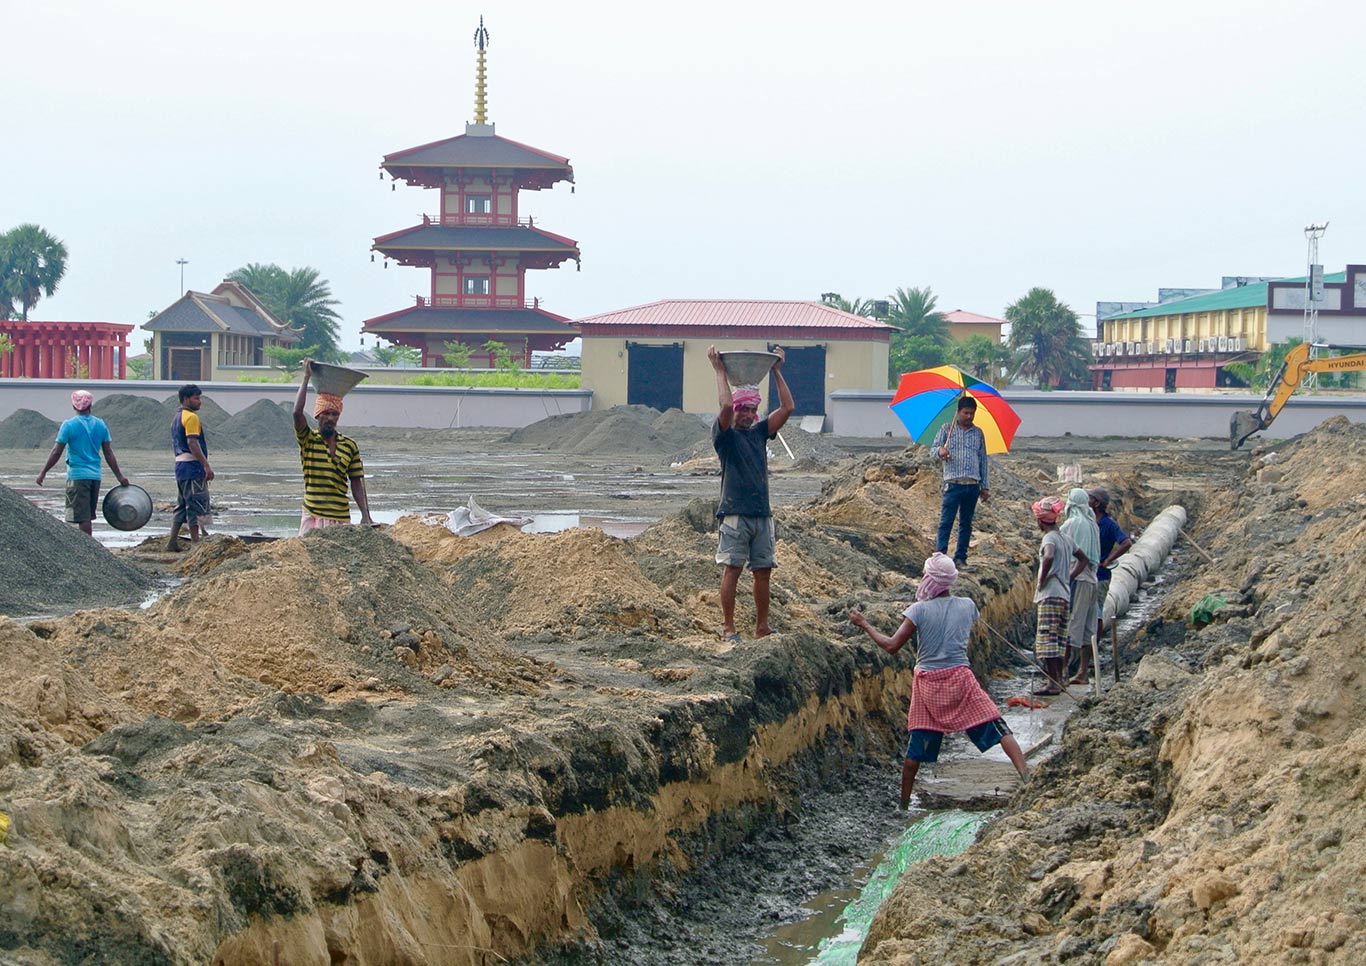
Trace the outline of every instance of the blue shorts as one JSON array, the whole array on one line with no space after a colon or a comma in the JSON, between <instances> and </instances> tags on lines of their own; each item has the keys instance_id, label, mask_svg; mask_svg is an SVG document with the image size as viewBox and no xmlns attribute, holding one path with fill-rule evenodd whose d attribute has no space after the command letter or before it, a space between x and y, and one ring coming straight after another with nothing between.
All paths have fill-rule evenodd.
<instances>
[{"instance_id":1,"label":"blue shorts","mask_svg":"<svg viewBox=\"0 0 1366 966\"><path fill-rule=\"evenodd\" d=\"M905 759L925 763L937 762L944 732L916 729L910 732ZM1001 717L966 730L965 733L979 751L984 752L997 745L1004 736L1012 733L1008 726Z\"/></svg>"}]
</instances>

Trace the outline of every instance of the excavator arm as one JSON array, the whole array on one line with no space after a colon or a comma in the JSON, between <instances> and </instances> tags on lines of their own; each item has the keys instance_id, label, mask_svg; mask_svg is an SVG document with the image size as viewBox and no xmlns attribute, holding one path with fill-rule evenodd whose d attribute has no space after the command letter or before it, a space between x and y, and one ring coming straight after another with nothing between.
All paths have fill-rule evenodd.
<instances>
[{"instance_id":1,"label":"excavator arm","mask_svg":"<svg viewBox=\"0 0 1366 966\"><path fill-rule=\"evenodd\" d=\"M1263 400L1254 412L1238 411L1233 414L1230 424L1231 449L1237 449L1250 435L1268 428L1308 374L1313 373L1355 371L1366 371L1366 352L1350 355L1310 359L1310 348L1341 350L1353 350L1366 348L1362 346L1350 346L1301 343L1291 348Z\"/></svg>"}]
</instances>

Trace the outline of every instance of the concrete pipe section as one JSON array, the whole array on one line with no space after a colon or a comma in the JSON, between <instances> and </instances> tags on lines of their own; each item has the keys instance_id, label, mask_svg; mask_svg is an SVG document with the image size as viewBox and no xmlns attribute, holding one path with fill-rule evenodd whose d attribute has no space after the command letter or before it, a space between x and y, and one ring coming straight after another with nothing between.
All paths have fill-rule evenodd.
<instances>
[{"instance_id":1,"label":"concrete pipe section","mask_svg":"<svg viewBox=\"0 0 1366 966\"><path fill-rule=\"evenodd\" d=\"M1108 629L1116 619L1126 613L1139 588L1159 570L1170 553L1187 521L1186 511L1181 505L1172 505L1161 511L1150 523L1128 552L1121 557L1111 569L1112 573L1108 595L1103 605L1101 616L1104 628Z\"/></svg>"}]
</instances>

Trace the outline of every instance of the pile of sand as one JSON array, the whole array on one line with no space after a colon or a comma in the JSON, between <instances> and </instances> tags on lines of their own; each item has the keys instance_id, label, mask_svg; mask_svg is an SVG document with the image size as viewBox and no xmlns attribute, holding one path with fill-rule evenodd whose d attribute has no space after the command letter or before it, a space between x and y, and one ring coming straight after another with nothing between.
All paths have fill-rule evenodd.
<instances>
[{"instance_id":1,"label":"pile of sand","mask_svg":"<svg viewBox=\"0 0 1366 966\"><path fill-rule=\"evenodd\" d=\"M706 421L676 409L660 412L650 407L634 405L550 417L515 431L507 436L506 442L537 449L581 455L654 454L664 455L688 446L707 436L708 428Z\"/></svg>"},{"instance_id":2,"label":"pile of sand","mask_svg":"<svg viewBox=\"0 0 1366 966\"><path fill-rule=\"evenodd\" d=\"M0 449L28 449L49 448L55 441L60 424L32 410L19 409L0 423Z\"/></svg>"},{"instance_id":3,"label":"pile of sand","mask_svg":"<svg viewBox=\"0 0 1366 966\"><path fill-rule=\"evenodd\" d=\"M118 558L74 526L51 517L8 488L0 484L0 534L4 534L4 552L0 554L0 614L19 616L68 610L74 607L136 602L153 584L149 576Z\"/></svg>"},{"instance_id":4,"label":"pile of sand","mask_svg":"<svg viewBox=\"0 0 1366 966\"><path fill-rule=\"evenodd\" d=\"M199 411L209 442L210 452L239 449L286 449L295 446L291 405L261 400L232 416L210 398L204 397ZM96 398L91 414L107 422L114 449L169 449L172 420L179 407L178 397L172 396L160 403L146 397L116 393ZM0 449L48 448L54 442L60 423L30 410L19 410L0 422Z\"/></svg>"}]
</instances>

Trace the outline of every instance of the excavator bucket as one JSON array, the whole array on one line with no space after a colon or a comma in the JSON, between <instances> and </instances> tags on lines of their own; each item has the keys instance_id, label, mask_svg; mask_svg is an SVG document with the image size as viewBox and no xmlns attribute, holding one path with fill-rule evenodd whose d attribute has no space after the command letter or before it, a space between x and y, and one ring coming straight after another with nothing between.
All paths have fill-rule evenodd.
<instances>
[{"instance_id":1,"label":"excavator bucket","mask_svg":"<svg viewBox=\"0 0 1366 966\"><path fill-rule=\"evenodd\" d=\"M1265 426L1255 413L1247 411L1237 411L1232 415L1230 423L1230 441L1232 450L1237 450L1249 436L1264 429Z\"/></svg>"}]
</instances>

